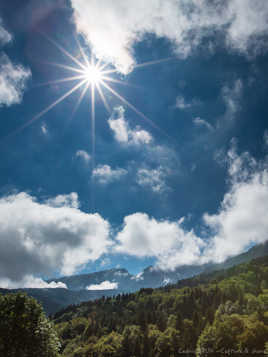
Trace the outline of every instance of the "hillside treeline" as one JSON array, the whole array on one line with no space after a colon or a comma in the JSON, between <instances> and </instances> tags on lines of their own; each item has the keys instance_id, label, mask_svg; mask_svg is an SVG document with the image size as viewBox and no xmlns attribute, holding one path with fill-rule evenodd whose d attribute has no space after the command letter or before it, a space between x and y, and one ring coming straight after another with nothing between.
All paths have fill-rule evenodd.
<instances>
[{"instance_id":1,"label":"hillside treeline","mask_svg":"<svg viewBox=\"0 0 268 357\"><path fill-rule=\"evenodd\" d=\"M175 357L186 355L207 356L226 355L264 355L266 344L268 340L268 256L223 271L200 276L180 282L176 285L158 289L142 289L136 293L119 295L115 297L106 297L94 302L90 301L76 306L71 306L56 314L54 320L62 346L61 352L64 357Z\"/></svg>"}]
</instances>

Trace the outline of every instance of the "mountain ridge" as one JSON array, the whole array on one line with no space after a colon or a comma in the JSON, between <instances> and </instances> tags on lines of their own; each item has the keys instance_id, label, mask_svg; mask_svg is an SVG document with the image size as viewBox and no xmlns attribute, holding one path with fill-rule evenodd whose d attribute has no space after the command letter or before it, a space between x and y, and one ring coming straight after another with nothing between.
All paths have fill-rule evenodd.
<instances>
[{"instance_id":1,"label":"mountain ridge","mask_svg":"<svg viewBox=\"0 0 268 357\"><path fill-rule=\"evenodd\" d=\"M181 280L187 279L203 273L209 273L214 271L227 269L233 266L261 257L268 255L268 242L251 247L248 251L228 259L222 263L212 263L201 265L183 265L173 271L164 271L151 266L147 267L139 275L132 275L124 268L114 268L97 272L66 276L47 280L47 282L55 281L65 283L68 289L60 288L31 289L27 288L9 290L0 288L0 293L6 294L6 293L22 291L35 298L42 303L47 314L52 314L70 305L77 304L89 300L95 300L104 296L112 296L124 293L128 293L137 291L143 288L156 288L165 286L169 284L174 284ZM106 281L117 284L117 289L105 289L93 290L86 290L91 285L99 285Z\"/></svg>"}]
</instances>

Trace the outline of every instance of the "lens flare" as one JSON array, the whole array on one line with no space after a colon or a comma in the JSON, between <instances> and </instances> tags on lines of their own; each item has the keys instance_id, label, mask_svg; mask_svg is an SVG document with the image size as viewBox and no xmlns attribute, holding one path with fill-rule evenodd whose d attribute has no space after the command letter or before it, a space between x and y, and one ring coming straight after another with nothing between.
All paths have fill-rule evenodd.
<instances>
[{"instance_id":1,"label":"lens flare","mask_svg":"<svg viewBox=\"0 0 268 357\"><path fill-rule=\"evenodd\" d=\"M103 75L102 71L95 65L90 65L84 70L84 74L83 75L85 79L86 79L89 84L93 84L95 85L101 82Z\"/></svg>"},{"instance_id":2,"label":"lens flare","mask_svg":"<svg viewBox=\"0 0 268 357\"><path fill-rule=\"evenodd\" d=\"M95 62L94 56L88 57L77 39L77 44L79 49L80 55L74 56L59 44L52 39L44 35L48 41L49 41L54 45L67 57L72 61L72 64L66 65L59 63L47 63L47 64L56 66L68 71L73 75L38 85L40 86L70 82L74 82L72 88L58 98L44 109L13 132L9 136L17 133L27 127L40 118L72 94L82 87L82 92L73 110L72 117L78 108L88 90L91 96L91 110L89 110L91 122L92 159L92 174L95 167L95 104L96 92L97 92L108 112L112 112L104 93L103 89L105 89L116 97L129 108L135 112L139 116L153 127L170 139L170 137L144 114L128 101L107 83L115 83L124 85L128 85L130 84L110 76L112 75L116 75L118 71L114 67L112 70L108 63L101 63L101 59ZM146 62L133 67L138 68L148 66L171 60L173 58L168 58L155 61ZM92 211L94 211L94 200L93 196L94 190L92 186ZM92 185L93 187L93 173L92 176Z\"/></svg>"}]
</instances>

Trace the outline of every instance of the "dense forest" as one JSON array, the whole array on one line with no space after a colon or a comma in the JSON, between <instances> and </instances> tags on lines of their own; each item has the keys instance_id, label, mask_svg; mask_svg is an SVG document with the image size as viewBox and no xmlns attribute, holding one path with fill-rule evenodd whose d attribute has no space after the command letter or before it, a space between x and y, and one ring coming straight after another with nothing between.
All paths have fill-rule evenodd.
<instances>
[{"instance_id":1,"label":"dense forest","mask_svg":"<svg viewBox=\"0 0 268 357\"><path fill-rule=\"evenodd\" d=\"M157 289L141 289L138 293L124 294L113 297L108 297L83 303L78 306L70 306L54 316L54 322L61 341L61 355L71 357L175 357L185 355L205 356L210 355L248 355L253 354L264 355L268 347L268 256L254 260L249 263L239 265L226 270L199 276L179 282L175 285Z\"/></svg>"}]
</instances>

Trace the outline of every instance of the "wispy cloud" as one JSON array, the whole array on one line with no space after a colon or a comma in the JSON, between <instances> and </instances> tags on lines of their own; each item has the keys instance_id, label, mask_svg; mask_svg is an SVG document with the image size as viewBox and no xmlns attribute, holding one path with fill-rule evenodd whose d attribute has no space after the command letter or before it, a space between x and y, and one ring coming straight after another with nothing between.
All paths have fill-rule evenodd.
<instances>
[{"instance_id":1,"label":"wispy cloud","mask_svg":"<svg viewBox=\"0 0 268 357\"><path fill-rule=\"evenodd\" d=\"M43 122L41 126L41 130L43 134L43 135L47 136L48 134L48 129L46 124L44 123Z\"/></svg>"},{"instance_id":2,"label":"wispy cloud","mask_svg":"<svg viewBox=\"0 0 268 357\"><path fill-rule=\"evenodd\" d=\"M156 193L161 193L169 188L167 186L165 181L167 174L166 170L164 170L164 168L160 166L156 169L140 168L137 172L137 176L136 180L137 184L151 190Z\"/></svg>"},{"instance_id":3,"label":"wispy cloud","mask_svg":"<svg viewBox=\"0 0 268 357\"><path fill-rule=\"evenodd\" d=\"M229 119L234 119L235 115L240 109L240 101L242 93L243 88L243 84L241 80L237 78L230 87L230 85L225 85L222 89L222 96L226 106L226 111L225 115L226 119L231 120Z\"/></svg>"},{"instance_id":4,"label":"wispy cloud","mask_svg":"<svg viewBox=\"0 0 268 357\"><path fill-rule=\"evenodd\" d=\"M126 170L122 168L118 168L112 169L111 166L107 165L98 165L93 171L93 175L97 181L101 184L108 184L115 181L119 180L124 176L127 174L127 170Z\"/></svg>"},{"instance_id":5,"label":"wispy cloud","mask_svg":"<svg viewBox=\"0 0 268 357\"><path fill-rule=\"evenodd\" d=\"M264 143L268 148L268 130L265 130L264 135Z\"/></svg>"},{"instance_id":6,"label":"wispy cloud","mask_svg":"<svg viewBox=\"0 0 268 357\"><path fill-rule=\"evenodd\" d=\"M82 150L78 150L76 153L76 157L81 159L85 162L84 163L88 164L90 162L91 158L91 157L86 151Z\"/></svg>"},{"instance_id":7,"label":"wispy cloud","mask_svg":"<svg viewBox=\"0 0 268 357\"><path fill-rule=\"evenodd\" d=\"M214 131L214 129L212 125L203 119L202 119L199 117L193 119L193 122L196 126L203 127L209 130L210 131Z\"/></svg>"},{"instance_id":8,"label":"wispy cloud","mask_svg":"<svg viewBox=\"0 0 268 357\"><path fill-rule=\"evenodd\" d=\"M200 105L200 101L194 99L190 101L186 101L184 97L180 95L176 98L176 102L175 107L181 109L181 110L185 110L196 106L199 105Z\"/></svg>"},{"instance_id":9,"label":"wispy cloud","mask_svg":"<svg viewBox=\"0 0 268 357\"><path fill-rule=\"evenodd\" d=\"M2 25L2 20L0 17L0 45L4 45L12 40L12 36Z\"/></svg>"},{"instance_id":10,"label":"wispy cloud","mask_svg":"<svg viewBox=\"0 0 268 357\"><path fill-rule=\"evenodd\" d=\"M23 92L25 88L27 80L30 78L31 74L30 70L25 68L20 65L14 65L10 60L7 55L2 53L0 56L0 106L4 105L9 106L20 103L22 99Z\"/></svg>"}]
</instances>

